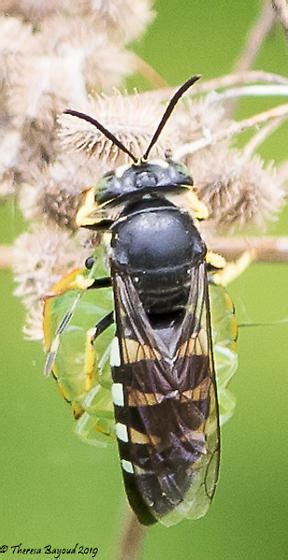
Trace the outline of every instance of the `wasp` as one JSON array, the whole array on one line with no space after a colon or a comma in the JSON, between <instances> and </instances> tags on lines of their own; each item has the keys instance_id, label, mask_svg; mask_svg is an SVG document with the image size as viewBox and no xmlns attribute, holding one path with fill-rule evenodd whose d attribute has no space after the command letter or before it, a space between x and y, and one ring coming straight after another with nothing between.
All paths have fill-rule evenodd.
<instances>
[{"instance_id":1,"label":"wasp","mask_svg":"<svg viewBox=\"0 0 288 560\"><path fill-rule=\"evenodd\" d=\"M178 100L200 77L195 75L180 87L170 101L144 155L139 159L97 120L85 114L70 110L66 113L90 122L132 159L132 163L107 173L96 187L85 190L76 218L78 226L109 234L108 255L110 275L98 278L97 257L87 258L85 272L75 271L54 287L53 295L59 295L68 290L79 291L56 331L54 338L47 334L51 320L51 300L47 299L44 317L48 355L45 371L54 373L66 399L72 402L75 415L85 433L94 414L93 430L111 435L115 429L126 493L131 506L141 523L148 525L158 521L170 526L185 517L198 518L205 514L214 494L218 477L220 448L219 414L212 337L216 345L223 333L226 358L229 346L232 358L237 331L233 306L226 292L217 293L218 287L212 277L225 266L222 258L208 251L199 231L198 222L208 217L206 206L198 199L191 176L183 165L169 158L149 162L149 154ZM55 366L61 336L67 328L80 299L81 291L89 292L91 301L93 291L112 287L114 309L99 319L96 325L85 333L86 348L80 376L71 374L68 380ZM99 380L94 349L100 335L109 329L114 322L116 326L109 351L112 376L112 395L115 423L111 420L110 388ZM213 301L223 299L227 313L218 312L221 328L212 333L210 293ZM232 369L222 384L221 390L225 392L225 385L234 371L234 359Z\"/></svg>"}]
</instances>

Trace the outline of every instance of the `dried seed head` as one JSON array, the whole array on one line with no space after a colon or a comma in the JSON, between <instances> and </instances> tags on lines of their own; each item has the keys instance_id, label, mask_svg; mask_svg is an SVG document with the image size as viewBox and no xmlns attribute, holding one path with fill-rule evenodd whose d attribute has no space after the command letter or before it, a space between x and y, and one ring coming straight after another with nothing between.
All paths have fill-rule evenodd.
<instances>
[{"instance_id":1,"label":"dried seed head","mask_svg":"<svg viewBox=\"0 0 288 560\"><path fill-rule=\"evenodd\" d=\"M14 194L15 190L15 178L14 173L12 169L7 169L9 170L4 170L1 172L0 170L0 200L3 199L7 198Z\"/></svg>"},{"instance_id":2,"label":"dried seed head","mask_svg":"<svg viewBox=\"0 0 288 560\"><path fill-rule=\"evenodd\" d=\"M20 205L24 214L27 219L43 219L47 222L56 224L60 227L72 230L76 229L75 218L79 203L80 195L84 189L94 184L102 176L104 172L97 162L85 159L78 154L72 154L59 160L53 165L46 167L42 172L36 168L31 174L34 177L22 187L20 194Z\"/></svg>"},{"instance_id":3,"label":"dried seed head","mask_svg":"<svg viewBox=\"0 0 288 560\"><path fill-rule=\"evenodd\" d=\"M137 2L132 2L129 0L84 0L82 3L82 10L94 17L94 23L102 22L107 32L115 38L126 43L136 39L144 32L146 28L152 21L154 17L151 0L137 0Z\"/></svg>"},{"instance_id":4,"label":"dried seed head","mask_svg":"<svg viewBox=\"0 0 288 560\"><path fill-rule=\"evenodd\" d=\"M23 326L23 334L25 338L29 340L42 341L43 339L43 317L44 301L40 300L42 301L34 302L33 307L29 306L30 307L26 306L26 313L25 322Z\"/></svg>"},{"instance_id":5,"label":"dried seed head","mask_svg":"<svg viewBox=\"0 0 288 560\"><path fill-rule=\"evenodd\" d=\"M49 2L46 0L1 0L1 11L2 13L14 16L21 17L26 20L30 20L34 23L38 22L51 13L56 12L63 10L69 10L69 4L72 2L68 0L49 0Z\"/></svg>"},{"instance_id":6,"label":"dried seed head","mask_svg":"<svg viewBox=\"0 0 288 560\"><path fill-rule=\"evenodd\" d=\"M77 66L77 61L73 61L72 52L70 57L64 58L58 57L52 54L48 55L35 54L28 57L10 71L10 85L8 103L10 115L18 117L16 125L20 126L24 120L33 121L38 119L48 128L54 127L54 119L55 115L63 110L67 103L78 101L79 102L86 98L86 91L83 81L83 77Z\"/></svg>"},{"instance_id":7,"label":"dried seed head","mask_svg":"<svg viewBox=\"0 0 288 560\"><path fill-rule=\"evenodd\" d=\"M83 249L78 241L66 232L55 227L50 227L43 225L34 226L30 232L22 234L16 241L13 253L13 265L16 281L18 285L15 291L15 295L23 299L24 304L29 312L29 330L31 333L31 318L40 317L37 310L41 310L40 300L49 290L53 284L69 271L76 267L82 266L90 252L86 249ZM33 323L35 332L39 332L39 324L33 320Z\"/></svg>"},{"instance_id":8,"label":"dried seed head","mask_svg":"<svg viewBox=\"0 0 288 560\"><path fill-rule=\"evenodd\" d=\"M64 16L58 15L46 20L40 37L41 47L41 52L49 54L51 56L56 56L62 61L64 76L67 71L65 69L67 62L74 66L74 75L76 70L82 77L82 81L89 90L100 91L111 90L111 87L116 86L121 83L122 78L133 71L133 58L131 54L112 42L105 31L97 24L97 28L90 17L78 17L68 18ZM84 99L78 99L79 103ZM71 100L71 95L67 98ZM76 103L75 96L73 101Z\"/></svg>"},{"instance_id":9,"label":"dried seed head","mask_svg":"<svg viewBox=\"0 0 288 560\"><path fill-rule=\"evenodd\" d=\"M53 135L55 131L49 136L48 131L42 130L37 121L31 122L26 121L21 130L8 130L0 143L0 170L1 184L0 191L6 192L8 185L8 190L11 190L8 184L12 187L12 183L14 182L13 188L18 188L24 180L30 180L32 171L35 166L35 160L38 164L39 169L43 168L54 156L56 150Z\"/></svg>"},{"instance_id":10,"label":"dried seed head","mask_svg":"<svg viewBox=\"0 0 288 560\"><path fill-rule=\"evenodd\" d=\"M209 136L221 127L223 128L228 123L228 119L225 115L225 109L218 103L213 103L210 94L206 97L196 101L188 100L184 106L184 104L180 105L176 113L177 125L179 129L180 138L179 142L185 144L201 138Z\"/></svg>"},{"instance_id":11,"label":"dried seed head","mask_svg":"<svg viewBox=\"0 0 288 560\"><path fill-rule=\"evenodd\" d=\"M287 197L288 185L288 161L285 161L280 165L278 169L278 173L282 183L285 190L286 195Z\"/></svg>"},{"instance_id":12,"label":"dried seed head","mask_svg":"<svg viewBox=\"0 0 288 560\"><path fill-rule=\"evenodd\" d=\"M19 57L21 58L29 52L33 43L32 30L32 26L17 19L12 17L0 17L0 84L7 83L8 78L10 79L9 71L16 65Z\"/></svg>"},{"instance_id":13,"label":"dried seed head","mask_svg":"<svg viewBox=\"0 0 288 560\"><path fill-rule=\"evenodd\" d=\"M0 197L7 197L14 192L16 183L15 179L16 171L19 162L21 158L21 136L18 131L8 130L0 142Z\"/></svg>"},{"instance_id":14,"label":"dried seed head","mask_svg":"<svg viewBox=\"0 0 288 560\"><path fill-rule=\"evenodd\" d=\"M240 151L230 149L224 144L200 151L189 158L189 167L202 200L207 204L214 227L218 229L225 228L241 228L247 225L256 225L262 228L268 220L278 213L283 202L283 191L280 179L271 163L265 168L262 160L257 154L248 161L244 159Z\"/></svg>"},{"instance_id":15,"label":"dried seed head","mask_svg":"<svg viewBox=\"0 0 288 560\"><path fill-rule=\"evenodd\" d=\"M146 149L158 123L163 115L163 106L158 102L150 101L144 104L140 94L131 95L116 93L112 96L99 96L91 103L83 108L83 112L97 119L100 123L117 137L136 157L141 157ZM93 155L101 161L110 162L111 169L131 159L101 133L98 129L89 123L78 118L67 115L62 115L59 120L61 128L60 135L63 144L63 148L82 151L89 155ZM163 156L166 151L171 149L172 143L177 142L178 135L172 118L164 129L156 145L151 152L151 156Z\"/></svg>"},{"instance_id":16,"label":"dried seed head","mask_svg":"<svg viewBox=\"0 0 288 560\"><path fill-rule=\"evenodd\" d=\"M21 144L21 150L22 160L19 165L20 170L24 178L30 178L33 165L37 162L39 169L41 169L54 160L57 154L57 144L56 121L54 127L51 126L50 130L37 119L33 119L29 120L26 120L22 127ZM49 118L47 114L47 121Z\"/></svg>"}]
</instances>

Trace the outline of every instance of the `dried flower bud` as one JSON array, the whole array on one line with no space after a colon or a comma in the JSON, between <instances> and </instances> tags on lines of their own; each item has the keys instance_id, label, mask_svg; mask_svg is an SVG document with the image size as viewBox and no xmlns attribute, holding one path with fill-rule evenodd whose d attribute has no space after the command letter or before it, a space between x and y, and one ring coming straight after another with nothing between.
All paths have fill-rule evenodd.
<instances>
[{"instance_id":1,"label":"dried flower bud","mask_svg":"<svg viewBox=\"0 0 288 560\"><path fill-rule=\"evenodd\" d=\"M66 67L67 63L71 66L68 72L72 74L72 68L82 76L82 82L89 90L100 91L111 90L111 87L116 86L121 83L122 79L133 71L133 56L110 40L105 30L95 26L90 17L78 17L68 18L64 16L58 15L46 20L40 36L40 50L50 56L57 56L63 66L61 78L67 73ZM65 96L69 100L76 103L77 99L71 100L71 92L69 97ZM82 100L78 98L78 103L84 100L82 94ZM76 90L80 87L75 84Z\"/></svg>"},{"instance_id":2,"label":"dried flower bud","mask_svg":"<svg viewBox=\"0 0 288 560\"><path fill-rule=\"evenodd\" d=\"M150 101L146 104L139 94L129 95L117 92L112 96L98 96L93 103L84 107L83 111L96 119L119 139L136 157L141 157L146 149L158 123L163 115L163 106L158 102ZM63 144L63 148L82 151L89 155L93 155L102 162L110 162L110 167L113 168L125 162L130 161L129 157L107 138L95 127L89 123L78 118L68 115L63 115L58 119L61 127L60 136ZM172 146L177 140L178 134L171 118L164 129L156 145L151 152L151 156L163 156L167 150L171 150Z\"/></svg>"},{"instance_id":3,"label":"dried flower bud","mask_svg":"<svg viewBox=\"0 0 288 560\"><path fill-rule=\"evenodd\" d=\"M225 114L225 108L220 104L213 103L213 94L208 95L208 96L196 101L189 100L185 105L180 106L176 114L177 124L180 136L179 142L185 144L204 137L210 136L215 131L222 127L226 126L228 119Z\"/></svg>"},{"instance_id":4,"label":"dried flower bud","mask_svg":"<svg viewBox=\"0 0 288 560\"><path fill-rule=\"evenodd\" d=\"M0 200L9 197L14 194L15 190L14 188L15 186L15 176L13 170L9 169L8 170L4 170L1 172L0 170Z\"/></svg>"},{"instance_id":5,"label":"dried flower bud","mask_svg":"<svg viewBox=\"0 0 288 560\"><path fill-rule=\"evenodd\" d=\"M18 117L16 125L21 126L24 120L33 121L38 119L48 127L54 126L54 116L63 110L68 103L83 102L86 98L86 92L83 78L72 55L66 59L51 54L50 56L37 54L28 57L21 61L21 66L17 65L10 72L9 107L10 115Z\"/></svg>"},{"instance_id":6,"label":"dried flower bud","mask_svg":"<svg viewBox=\"0 0 288 560\"><path fill-rule=\"evenodd\" d=\"M17 169L20 158L21 142L21 136L18 131L8 130L0 143L0 196L4 197L8 196L14 192L14 188L15 170Z\"/></svg>"},{"instance_id":7,"label":"dried flower bud","mask_svg":"<svg viewBox=\"0 0 288 560\"><path fill-rule=\"evenodd\" d=\"M20 205L24 214L27 219L42 219L55 224L62 228L75 229L75 217L79 203L80 194L86 188L94 184L103 175L104 171L99 165L96 160L89 160L85 159L78 154L72 154L58 160L54 165L47 166L42 172L36 168L31 173L32 179L22 187L20 194Z\"/></svg>"},{"instance_id":8,"label":"dried flower bud","mask_svg":"<svg viewBox=\"0 0 288 560\"><path fill-rule=\"evenodd\" d=\"M53 284L69 271L79 266L83 266L86 258L89 254L89 250L83 248L78 241L66 232L56 227L49 227L42 224L33 227L30 232L22 234L16 241L14 248L13 261L13 265L16 281L18 285L15 291L15 295L22 298L26 307L29 312L29 332L35 331L39 333L40 321L39 310L41 313L41 307L40 300L49 290ZM33 324L31 326L31 320L34 316Z\"/></svg>"},{"instance_id":9,"label":"dried flower bud","mask_svg":"<svg viewBox=\"0 0 288 560\"><path fill-rule=\"evenodd\" d=\"M279 211L283 202L283 191L280 178L271 163L265 168L262 160L257 154L248 161L244 159L240 151L229 149L226 144L219 144L218 146L200 151L189 158L189 167L193 176L201 198L207 205L210 213L210 218L214 223L214 228L241 228L247 225L256 225L261 227Z\"/></svg>"},{"instance_id":10,"label":"dried flower bud","mask_svg":"<svg viewBox=\"0 0 288 560\"><path fill-rule=\"evenodd\" d=\"M69 10L69 5L71 2L71 0L49 0L49 3L45 0L1 0L1 8L0 12L14 16L21 17L34 23L38 22L48 15L54 12L58 12L62 10Z\"/></svg>"},{"instance_id":11,"label":"dried flower bud","mask_svg":"<svg viewBox=\"0 0 288 560\"><path fill-rule=\"evenodd\" d=\"M107 32L118 40L122 40L126 43L136 39L144 32L146 28L153 20L154 14L151 8L152 3L151 0L137 0L137 2L132 2L129 0L82 0L81 10L87 13L94 18L94 22L99 25L99 21L103 23Z\"/></svg>"},{"instance_id":12,"label":"dried flower bud","mask_svg":"<svg viewBox=\"0 0 288 560\"><path fill-rule=\"evenodd\" d=\"M15 66L17 57L22 56L29 51L33 42L32 33L32 26L22 22L16 18L10 17L0 17L0 84L7 82L9 75L9 71L11 67Z\"/></svg>"}]
</instances>

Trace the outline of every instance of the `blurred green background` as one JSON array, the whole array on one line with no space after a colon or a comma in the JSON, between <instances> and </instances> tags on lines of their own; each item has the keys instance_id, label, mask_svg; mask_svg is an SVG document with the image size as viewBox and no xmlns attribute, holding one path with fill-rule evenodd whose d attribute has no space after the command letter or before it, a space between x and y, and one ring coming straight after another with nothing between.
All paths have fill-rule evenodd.
<instances>
[{"instance_id":1,"label":"blurred green background","mask_svg":"<svg viewBox=\"0 0 288 560\"><path fill-rule=\"evenodd\" d=\"M91 448L78 440L72 431L73 423L70 410L61 399L53 382L42 377L43 355L40 346L23 340L21 332L24 314L20 301L13 297L13 281L10 271L0 271L1 313L0 338L1 344L1 486L0 545L21 543L25 546L72 546L77 542L86 546L99 546L98 559L107 560L114 558L125 508L124 495L116 447L105 450ZM288 420L288 353L287 349L288 325L282 324L271 327L243 328L240 333L239 345L240 367L231 389L238 399L235 417L223 428L221 477L215 500L206 518L195 522L185 522L169 530L159 526L152 527L145 541L143 560L173 559L222 560L273 559L286 560L288 556L287 518L288 514ZM143 39L135 45L136 52L144 58L172 85L180 83L193 73L201 73L207 78L230 72L245 40L245 36L259 13L260 3L256 0L189 0L156 0L157 18ZM230 288L241 321L270 321L288 318L288 265L253 265ZM287 49L281 29L277 29L268 37L255 63L254 68L287 74ZM24 227L12 204L0 208L0 243L10 243ZM287 158L287 126L280 129L262 148L262 155L279 161ZM280 99L260 100L245 102L251 113L274 103L280 103ZM273 224L268 233L287 235L287 211L277 223ZM239 115L246 109L243 102L238 111ZM135 85L144 86L140 79Z\"/></svg>"}]
</instances>

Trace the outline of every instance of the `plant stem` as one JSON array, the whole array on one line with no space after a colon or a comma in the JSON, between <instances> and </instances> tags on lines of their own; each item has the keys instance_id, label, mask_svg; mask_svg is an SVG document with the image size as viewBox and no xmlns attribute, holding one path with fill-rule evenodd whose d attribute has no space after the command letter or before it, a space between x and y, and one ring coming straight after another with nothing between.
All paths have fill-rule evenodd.
<instances>
[{"instance_id":1,"label":"plant stem","mask_svg":"<svg viewBox=\"0 0 288 560\"><path fill-rule=\"evenodd\" d=\"M252 155L261 144L278 128L283 124L285 118L274 119L268 123L268 124L258 131L254 135L247 143L243 149L243 158L250 159Z\"/></svg>"},{"instance_id":2,"label":"plant stem","mask_svg":"<svg viewBox=\"0 0 288 560\"><path fill-rule=\"evenodd\" d=\"M248 70L252 65L256 57L260 50L262 44L270 31L275 20L275 14L271 5L270 1L265 1L260 14L257 20L249 32L241 54L234 66L234 70L236 73Z\"/></svg>"},{"instance_id":3,"label":"plant stem","mask_svg":"<svg viewBox=\"0 0 288 560\"><path fill-rule=\"evenodd\" d=\"M281 96L286 97L288 94L288 84L258 84L254 85L248 85L234 88L226 89L225 91L218 93L214 93L212 99L216 102L246 96L252 97L255 96L261 97L264 96Z\"/></svg>"},{"instance_id":4,"label":"plant stem","mask_svg":"<svg viewBox=\"0 0 288 560\"><path fill-rule=\"evenodd\" d=\"M246 237L233 238L221 237L213 237L210 244L213 250L223 255L228 261L236 259L242 255L245 251L253 251L253 262L263 262L267 263L278 262L288 262L288 237Z\"/></svg>"},{"instance_id":5,"label":"plant stem","mask_svg":"<svg viewBox=\"0 0 288 560\"><path fill-rule=\"evenodd\" d=\"M245 85L260 82L264 84L279 84L288 85L288 78L277 74L258 70L254 71L246 71L234 73L214 78L210 80L202 81L198 82L189 92L188 96L194 96L200 94L209 92L218 89L228 88L232 86L244 84ZM141 98L154 98L164 101L168 99L175 93L176 87L167 87L153 91L141 93Z\"/></svg>"},{"instance_id":6,"label":"plant stem","mask_svg":"<svg viewBox=\"0 0 288 560\"><path fill-rule=\"evenodd\" d=\"M126 520L121 536L121 540L119 544L119 549L117 557L117 560L140 560L140 556L144 538L146 531L146 527L145 527L139 523L134 513L129 509Z\"/></svg>"},{"instance_id":7,"label":"plant stem","mask_svg":"<svg viewBox=\"0 0 288 560\"><path fill-rule=\"evenodd\" d=\"M288 116L288 104L282 104L284 105L279 105L269 110L262 112L240 121L235 121L222 130L217 133L208 135L190 143L184 144L174 152L173 157L176 161L181 159L186 156L212 145L218 142L231 137L257 125L263 124L267 122L271 119L276 119Z\"/></svg>"},{"instance_id":8,"label":"plant stem","mask_svg":"<svg viewBox=\"0 0 288 560\"><path fill-rule=\"evenodd\" d=\"M159 73L155 71L153 67L149 65L146 61L134 53L133 56L135 63L136 71L146 79L156 88L163 88L168 86L166 81Z\"/></svg>"},{"instance_id":9,"label":"plant stem","mask_svg":"<svg viewBox=\"0 0 288 560\"><path fill-rule=\"evenodd\" d=\"M248 34L243 50L234 66L234 70L236 73L249 70L260 51L262 45L270 31L275 21L275 13L269 0L265 0L260 15ZM228 111L229 116L232 116L235 111L237 104L237 100L235 99L229 102Z\"/></svg>"}]
</instances>

